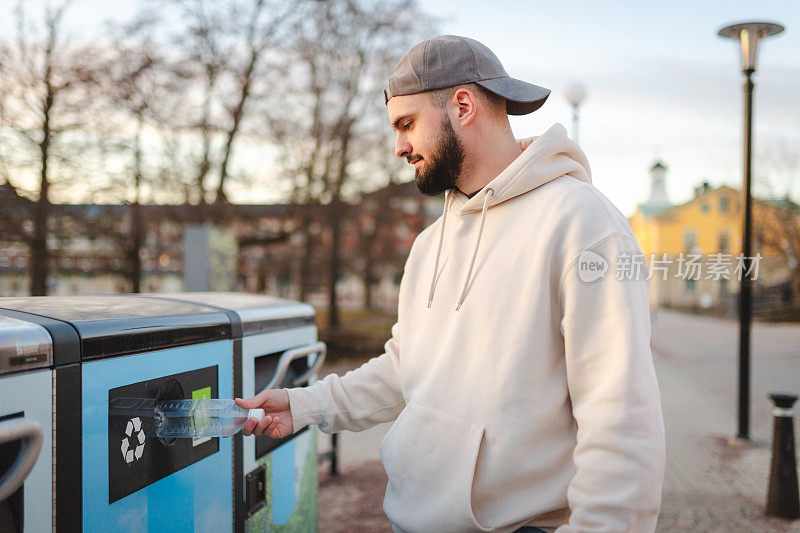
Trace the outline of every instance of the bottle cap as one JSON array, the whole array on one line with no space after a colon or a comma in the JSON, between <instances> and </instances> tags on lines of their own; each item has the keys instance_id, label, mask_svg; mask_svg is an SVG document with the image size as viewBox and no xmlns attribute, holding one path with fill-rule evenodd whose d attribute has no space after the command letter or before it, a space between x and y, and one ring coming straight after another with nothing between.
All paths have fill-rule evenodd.
<instances>
[{"instance_id":1,"label":"bottle cap","mask_svg":"<svg viewBox=\"0 0 800 533\"><path fill-rule=\"evenodd\" d=\"M261 421L265 414L264 410L259 408L254 408L256 409L249 409L248 414L248 419L253 418L257 420L255 421Z\"/></svg>"}]
</instances>

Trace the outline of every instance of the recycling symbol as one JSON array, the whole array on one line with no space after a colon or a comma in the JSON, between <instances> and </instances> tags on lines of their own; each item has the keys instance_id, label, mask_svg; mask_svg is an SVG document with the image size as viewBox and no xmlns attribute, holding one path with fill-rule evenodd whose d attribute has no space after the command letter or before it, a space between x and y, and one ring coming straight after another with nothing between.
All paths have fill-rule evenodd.
<instances>
[{"instance_id":1,"label":"recycling symbol","mask_svg":"<svg viewBox=\"0 0 800 533\"><path fill-rule=\"evenodd\" d=\"M126 426L125 435L122 440L121 451L126 463L130 463L141 458L144 449L145 435L141 427L141 421L139 417L135 417L128 421ZM134 439L133 446L128 443Z\"/></svg>"}]
</instances>

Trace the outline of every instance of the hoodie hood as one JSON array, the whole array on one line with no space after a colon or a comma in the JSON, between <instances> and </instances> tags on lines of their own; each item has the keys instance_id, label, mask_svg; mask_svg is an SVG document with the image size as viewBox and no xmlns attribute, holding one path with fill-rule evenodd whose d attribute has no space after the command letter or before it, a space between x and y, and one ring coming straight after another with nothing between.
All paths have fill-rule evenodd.
<instances>
[{"instance_id":1,"label":"hoodie hood","mask_svg":"<svg viewBox=\"0 0 800 533\"><path fill-rule=\"evenodd\" d=\"M491 187L494 195L489 202L488 208L528 192L557 178L567 175L591 184L591 172L587 157L577 143L568 137L565 127L560 123L556 123L540 136L533 138L533 142L503 171L481 190L485 191ZM470 198L454 189L449 191L448 196L454 193L453 208L460 214L482 211L485 195L480 193Z\"/></svg>"},{"instance_id":2,"label":"hoodie hood","mask_svg":"<svg viewBox=\"0 0 800 533\"><path fill-rule=\"evenodd\" d=\"M542 135L534 138L533 142L505 169L474 196L469 198L455 188L446 192L440 235L427 306L430 308L434 297L439 261L443 243L445 226L448 212L453 211L459 215L481 212L481 220L470 265L456 309L458 311L466 296L485 223L486 214L489 208L531 191L553 180L563 176L571 176L587 183L591 184L591 172L587 157L577 143L568 137L566 130L562 124L556 123Z\"/></svg>"}]
</instances>

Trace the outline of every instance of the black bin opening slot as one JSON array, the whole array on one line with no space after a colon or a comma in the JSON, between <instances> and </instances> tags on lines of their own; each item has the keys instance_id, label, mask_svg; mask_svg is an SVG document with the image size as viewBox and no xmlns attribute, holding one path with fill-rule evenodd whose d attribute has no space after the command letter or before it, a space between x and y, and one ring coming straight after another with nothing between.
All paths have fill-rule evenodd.
<instances>
[{"instance_id":1,"label":"black bin opening slot","mask_svg":"<svg viewBox=\"0 0 800 533\"><path fill-rule=\"evenodd\" d=\"M247 474L246 479L246 498L247 518L249 518L259 510L265 506L266 502L266 471L264 466L262 466Z\"/></svg>"},{"instance_id":2,"label":"black bin opening slot","mask_svg":"<svg viewBox=\"0 0 800 533\"><path fill-rule=\"evenodd\" d=\"M166 379L160 386L156 395L155 402L156 406L160 402L164 401L185 399L184 391L180 383L174 379ZM158 439L163 445L170 446L174 444L177 439L175 438L163 438L159 437Z\"/></svg>"},{"instance_id":3,"label":"black bin opening slot","mask_svg":"<svg viewBox=\"0 0 800 533\"><path fill-rule=\"evenodd\" d=\"M254 382L256 393L267 387L275 375L279 361L284 351L259 356L254 358ZM295 380L309 371L308 357L301 357L290 362L285 377L275 388L287 388L307 385L306 382L295 384ZM274 439L264 436L255 436L255 458L259 459L281 445L308 430L308 426L295 433L280 439Z\"/></svg>"}]
</instances>

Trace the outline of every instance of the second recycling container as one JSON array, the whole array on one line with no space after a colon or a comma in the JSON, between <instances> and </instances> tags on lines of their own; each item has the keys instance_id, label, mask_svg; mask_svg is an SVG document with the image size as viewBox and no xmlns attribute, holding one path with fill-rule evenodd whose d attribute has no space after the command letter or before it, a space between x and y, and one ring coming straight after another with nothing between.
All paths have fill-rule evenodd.
<instances>
[{"instance_id":1,"label":"second recycling container","mask_svg":"<svg viewBox=\"0 0 800 533\"><path fill-rule=\"evenodd\" d=\"M153 296L217 307L228 313L233 325L234 351L241 354L241 364L237 371L243 397L250 397L266 388L303 386L316 380L325 355L325 345L317 341L317 330L314 319L314 309L309 305L274 297L236 293L184 293ZM305 428L292 436L278 440L262 437L250 438L234 437L234 446L241 450L241 458L236 457L241 508L237 514L242 516L245 531L316 531L317 507L317 443L315 430Z\"/></svg>"}]
</instances>

